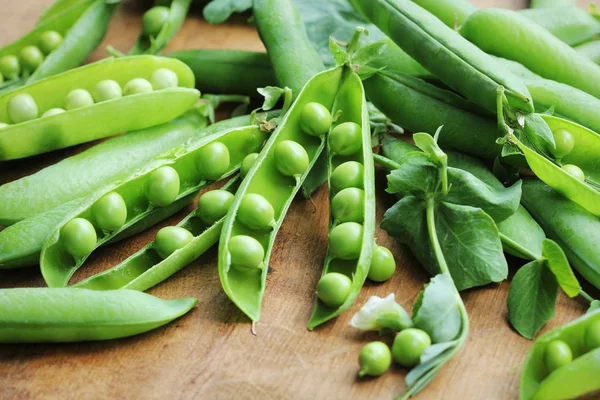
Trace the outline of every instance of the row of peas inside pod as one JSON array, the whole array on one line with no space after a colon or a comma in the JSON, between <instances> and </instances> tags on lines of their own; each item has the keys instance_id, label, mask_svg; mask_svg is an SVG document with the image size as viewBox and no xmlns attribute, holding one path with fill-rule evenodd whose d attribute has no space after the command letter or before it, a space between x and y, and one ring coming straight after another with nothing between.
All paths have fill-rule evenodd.
<instances>
[{"instance_id":1,"label":"row of peas inside pod","mask_svg":"<svg viewBox=\"0 0 600 400\"><path fill-rule=\"evenodd\" d=\"M0 84L6 81L18 79L22 77L31 75L42 63L46 57L60 46L63 40L63 36L58 32L50 30L40 34L36 45L29 45L22 48L18 54L14 54L4 55L0 57Z\"/></svg>"}]
</instances>

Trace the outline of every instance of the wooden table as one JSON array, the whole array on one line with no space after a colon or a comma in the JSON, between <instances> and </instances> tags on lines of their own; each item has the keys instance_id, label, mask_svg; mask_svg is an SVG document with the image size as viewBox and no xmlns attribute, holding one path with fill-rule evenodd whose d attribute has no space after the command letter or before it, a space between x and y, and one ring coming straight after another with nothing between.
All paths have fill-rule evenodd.
<instances>
[{"instance_id":1,"label":"wooden table","mask_svg":"<svg viewBox=\"0 0 600 400\"><path fill-rule=\"evenodd\" d=\"M391 399L402 390L405 371L397 367L378 379L356 380L358 353L362 345L378 337L374 334L363 334L348 326L349 319L370 296L395 293L399 302L408 310L428 277L406 248L397 244L381 230L377 230L377 242L391 249L397 259L398 271L385 285L367 283L352 309L314 332L307 331L305 326L312 309L315 286L319 277L326 248L327 221L326 190L322 187L314 197L318 208L315 213L310 201L296 200L292 206L278 236L270 264L273 271L269 276L257 336L251 334L249 320L241 314L222 291L216 268L216 250L212 250L200 259L149 292L162 298L197 297L200 303L191 313L164 328L132 338L103 342L45 345L0 345L0 399L52 398L69 399L113 398L186 399ZM508 326L506 304L509 282L463 292L471 323L471 332L465 346L418 398L423 399L516 399L521 365L531 342L519 336ZM197 13L190 16L167 50L190 48L233 48L251 50L264 50L254 29L241 23L209 27ZM2 1L1 46L17 38L33 27L38 16L52 0ZM151 240L160 227L177 223L190 207L163 223L133 238L103 249L93 255L75 280L117 264ZM105 41L90 59L97 60L105 55L102 49L110 43L123 50L129 49L139 32L143 5L128 2L117 11ZM21 161L0 164L0 184L31 173L84 147L71 149ZM0 273L0 287L41 286L43 282L37 268ZM585 311L584 304L561 295L557 305L557 315L543 331L565 323ZM380 172L377 182L379 219L392 200L384 194L385 179ZM478 0L480 6L524 7L523 0Z\"/></svg>"}]
</instances>

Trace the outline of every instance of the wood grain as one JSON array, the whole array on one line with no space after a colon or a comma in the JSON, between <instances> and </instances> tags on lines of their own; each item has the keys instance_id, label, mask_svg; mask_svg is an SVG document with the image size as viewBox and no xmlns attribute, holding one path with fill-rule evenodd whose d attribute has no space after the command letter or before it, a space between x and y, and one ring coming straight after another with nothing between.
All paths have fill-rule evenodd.
<instances>
[{"instance_id":1,"label":"wood grain","mask_svg":"<svg viewBox=\"0 0 600 400\"><path fill-rule=\"evenodd\" d=\"M256 337L250 333L250 322L231 303L221 289L216 267L216 251L212 251L150 292L166 299L191 296L199 298L199 304L191 313L168 326L138 337L104 342L51 345L0 345L0 399L112 399L163 399L357 399L374 398L391 399L402 390L405 371L396 367L378 379L356 380L357 358L360 347L377 335L360 333L348 326L349 320L370 295L384 296L394 291L399 302L408 310L428 277L406 248L397 244L381 230L377 230L377 242L393 250L398 264L397 274L385 284L367 284L352 309L314 332L307 331L305 327L312 308L315 287L326 250L327 193L323 188L315 195L316 213L310 202L300 199L294 202L278 236L270 265L274 271L270 274ZM517 335L507 324L506 298L509 284L505 283L467 291L463 295L471 319L471 330L467 344L418 398L425 399L509 399L517 397L520 367L531 342ZM195 13L190 16L167 50L190 48L229 48L264 50L254 29L242 21L222 26L209 26ZM76 280L115 265L150 241L161 226L177 223L192 208L188 208L162 224L135 237L103 249L92 256L84 269L77 274ZM49 0L19 1L0 0L3 22L0 26L0 45L14 40L30 29ZM91 57L94 61L105 56L103 47L109 43L122 50L128 49L138 34L144 5L128 2L118 10L105 41ZM0 184L34 172L85 147L79 147L21 161L0 164ZM0 287L39 286L43 284L38 270L32 269L0 273ZM585 310L585 304L560 296L556 315L544 331L573 319ZM378 173L378 219L393 200L384 194L385 179ZM479 6L524 7L521 0L479 0Z\"/></svg>"}]
</instances>

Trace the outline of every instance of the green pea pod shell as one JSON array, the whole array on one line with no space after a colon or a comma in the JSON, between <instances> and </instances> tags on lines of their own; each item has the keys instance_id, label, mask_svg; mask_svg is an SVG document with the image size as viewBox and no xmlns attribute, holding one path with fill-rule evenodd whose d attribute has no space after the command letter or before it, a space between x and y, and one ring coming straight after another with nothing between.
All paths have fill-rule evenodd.
<instances>
[{"instance_id":1,"label":"green pea pod shell","mask_svg":"<svg viewBox=\"0 0 600 400\"><path fill-rule=\"evenodd\" d=\"M568 399L577 398L600 389L600 347L593 350L585 348L585 336L586 328L592 324L600 321L600 310L586 314L566 325L554 329L538 338L528 353L521 375L519 399L523 400L561 399ZM573 354L573 361L549 373L544 361L544 355L547 345L554 340L561 340L569 346Z\"/></svg>"},{"instance_id":2,"label":"green pea pod shell","mask_svg":"<svg viewBox=\"0 0 600 400\"><path fill-rule=\"evenodd\" d=\"M361 126L362 140L361 148L357 153L347 156L335 156L328 147L329 164L328 162L328 182L334 169L344 162L354 161L363 165L364 171L362 185L364 192L364 207L363 233L359 257L354 260L345 260L335 257L328 251L324 264L322 276L332 272L339 272L349 277L352 282L350 293L343 303L337 308L329 307L317 299L311 316L308 323L308 329L312 329L339 315L354 303L366 279L370 267L375 239L375 187L373 159L369 118L364 90L360 78L352 70L346 69L333 106L333 114L340 114L339 118L330 129L330 131L340 124L347 122L353 122ZM329 192L330 206L335 193L330 183ZM330 232L337 224L331 215L330 220Z\"/></svg>"},{"instance_id":3,"label":"green pea pod shell","mask_svg":"<svg viewBox=\"0 0 600 400\"><path fill-rule=\"evenodd\" d=\"M467 0L414 0L414 2L428 11L445 23L449 27L454 28L462 25L467 18L478 9Z\"/></svg>"},{"instance_id":4,"label":"green pea pod shell","mask_svg":"<svg viewBox=\"0 0 600 400\"><path fill-rule=\"evenodd\" d=\"M351 0L354 5L408 54L447 85L475 103L492 112L496 111L496 96L499 86L504 87L508 104L514 108L529 113L533 111L533 103L530 95L522 81L511 73L499 67L495 60L465 39L434 16L410 0Z\"/></svg>"},{"instance_id":5,"label":"green pea pod shell","mask_svg":"<svg viewBox=\"0 0 600 400\"><path fill-rule=\"evenodd\" d=\"M597 64L600 64L600 40L594 40L583 44L579 45L574 48L579 54Z\"/></svg>"},{"instance_id":6,"label":"green pea pod shell","mask_svg":"<svg viewBox=\"0 0 600 400\"><path fill-rule=\"evenodd\" d=\"M153 241L119 264L107 270L92 276L78 283L74 287L98 290L130 289L144 291L165 280L201 256L219 240L224 218L211 225L207 225L198 217L195 211L183 218L176 226L186 229L194 235L194 239L187 245L163 260L154 249ZM239 183L239 178L233 178L220 189L235 192Z\"/></svg>"},{"instance_id":7,"label":"green pea pod shell","mask_svg":"<svg viewBox=\"0 0 600 400\"><path fill-rule=\"evenodd\" d=\"M140 334L160 327L185 314L195 306L197 299L189 298L166 301L141 292L126 290L104 292L81 289L20 288L0 290L0 343L26 343L71 342L114 339Z\"/></svg>"},{"instance_id":8,"label":"green pea pod shell","mask_svg":"<svg viewBox=\"0 0 600 400\"><path fill-rule=\"evenodd\" d=\"M60 18L66 13L70 11L73 7L81 5L83 3L91 3L97 0L55 0L50 6L46 8L40 16L36 25L41 25L47 22L56 18Z\"/></svg>"},{"instance_id":9,"label":"green pea pod shell","mask_svg":"<svg viewBox=\"0 0 600 400\"><path fill-rule=\"evenodd\" d=\"M88 256L76 259L66 251L61 239L61 228L74 218L83 218L93 222L92 206L107 193L116 192L124 199L127 209L127 216L125 224L115 231L102 231L96 227L98 239L95 248L107 242L135 223L162 209L152 205L147 197L145 188L151 173L161 167L169 166L175 169L179 178L179 193L176 200L187 198L190 202L196 193L214 181L199 178L195 164L196 154L201 152L204 147L217 142L227 147L229 155L229 166L220 178L224 178L236 172L245 156L260 149L267 135L256 125L229 130L195 141L191 141L162 155L129 177L100 190L89 196L83 204L71 213L51 232L42 249L40 257L40 265L43 276L49 287L64 287L72 275L83 263Z\"/></svg>"},{"instance_id":10,"label":"green pea pod shell","mask_svg":"<svg viewBox=\"0 0 600 400\"><path fill-rule=\"evenodd\" d=\"M339 67L316 74L302 90L295 101L265 145L254 165L243 180L225 219L219 243L219 274L224 291L237 307L253 321L259 321L261 304L265 289L269 258L279 229L292 201L310 170L323 150L325 143L324 139L311 136L303 132L300 126L300 117L303 107L310 102L319 102L329 110L332 109L337 91L341 82L343 68ZM257 231L247 228L236 219L242 198L247 193L256 193L263 196L269 201L275 212L273 228L265 231ZM284 140L293 140L304 148L308 156L309 164L308 169L300 176L293 178L280 174L276 167L274 153L276 146ZM248 270L232 266L229 245L230 239L237 235L248 235L258 241L265 251L262 267Z\"/></svg>"}]
</instances>

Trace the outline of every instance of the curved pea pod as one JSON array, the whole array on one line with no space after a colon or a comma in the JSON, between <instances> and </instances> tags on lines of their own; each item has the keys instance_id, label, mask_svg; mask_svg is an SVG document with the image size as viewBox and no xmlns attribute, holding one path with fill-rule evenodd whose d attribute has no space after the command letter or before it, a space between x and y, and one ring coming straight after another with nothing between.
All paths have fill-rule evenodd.
<instances>
[{"instance_id":1,"label":"curved pea pod","mask_svg":"<svg viewBox=\"0 0 600 400\"><path fill-rule=\"evenodd\" d=\"M224 218L212 224L205 223L194 211L183 219L177 226L187 230L195 237L189 243L163 260L154 247L153 241L119 264L107 270L86 279L73 286L76 287L97 290L130 289L144 291L165 280L198 258L218 242ZM234 193L239 184L239 178L233 178L220 189Z\"/></svg>"},{"instance_id":2,"label":"curved pea pod","mask_svg":"<svg viewBox=\"0 0 600 400\"><path fill-rule=\"evenodd\" d=\"M360 185L364 192L364 203L357 206L363 208L362 232L360 251L356 259L347 260L335 257L329 248L324 264L322 276L332 272L342 273L352 281L350 292L342 304L336 307L330 307L317 298L308 325L308 329L312 329L339 315L353 304L361 289L369 272L375 239L375 191L373 159L368 111L363 87L359 77L350 70L346 70L333 106L333 114L339 114L340 118L332 126L329 137L334 129L342 124L350 122L354 123L361 127L361 142L360 149L351 155L337 155L333 153L331 144L328 145L328 173L330 208L333 207L332 200L335 194L341 192L332 187L331 176L336 167L344 163L353 161L363 165L363 176ZM331 215L329 232L341 223Z\"/></svg>"},{"instance_id":3,"label":"curved pea pod","mask_svg":"<svg viewBox=\"0 0 600 400\"><path fill-rule=\"evenodd\" d=\"M415 60L449 86L470 100L491 112L496 111L496 94L499 87L504 87L508 103L511 107L528 113L533 111L533 104L530 95L522 81L508 71L499 68L495 60L461 36L427 11L410 0L351 0L355 5L376 25Z\"/></svg>"},{"instance_id":4,"label":"curved pea pod","mask_svg":"<svg viewBox=\"0 0 600 400\"><path fill-rule=\"evenodd\" d=\"M576 203L562 196L539 180L524 180L522 188L522 197L521 202L541 226L549 237L561 246L571 264L585 279L596 287L600 289L600 255L598 251L598 244L600 240L600 220L595 216Z\"/></svg>"},{"instance_id":5,"label":"curved pea pod","mask_svg":"<svg viewBox=\"0 0 600 400\"><path fill-rule=\"evenodd\" d=\"M590 13L576 6L563 6L559 7L552 7L533 9L524 9L517 12L546 29L558 38L567 44L573 46L591 40L600 33L600 21L596 20Z\"/></svg>"},{"instance_id":6,"label":"curved pea pod","mask_svg":"<svg viewBox=\"0 0 600 400\"><path fill-rule=\"evenodd\" d=\"M253 125L241 128L229 130L197 140L191 141L164 154L130 176L91 195L82 204L55 227L44 244L40 257L40 265L43 277L50 288L65 286L74 272L79 268L94 249L116 237L131 226L168 207L181 202L189 203L200 189L217 180L232 175L238 168L245 155L259 150L268 135L257 126ZM113 230L101 229L93 206L108 193L116 193L122 198L126 209L125 223ZM94 244L94 234L90 233L86 242L86 251L68 251L71 235L76 237L75 243L81 242L81 230L69 235L63 230L74 221L87 221L85 225L96 231ZM218 164L218 175L206 177L198 169L198 165L205 169L207 164ZM220 161L206 159L216 148L227 156L220 157ZM163 173L168 174L164 186L159 179L157 184L160 190L154 190L155 178Z\"/></svg>"},{"instance_id":7,"label":"curved pea pod","mask_svg":"<svg viewBox=\"0 0 600 400\"><path fill-rule=\"evenodd\" d=\"M129 55L137 55L146 54L155 55L165 48L170 40L174 37L181 27L185 20L192 0L172 0L169 6L169 14L160 31L154 38L142 33L139 37L131 50L130 49Z\"/></svg>"},{"instance_id":8,"label":"curved pea pod","mask_svg":"<svg viewBox=\"0 0 600 400\"><path fill-rule=\"evenodd\" d=\"M302 19L292 0L254 0L253 5L253 14L255 18L259 34L268 51L276 77L281 86L286 86L292 89L294 97L298 95L306 83L316 74L320 72L325 68L319 55L308 39Z\"/></svg>"},{"instance_id":9,"label":"curved pea pod","mask_svg":"<svg viewBox=\"0 0 600 400\"><path fill-rule=\"evenodd\" d=\"M369 100L382 112L395 123L413 132L435 132L441 125L445 126L439 138L439 142L442 147L462 151L480 157L492 159L500 154L501 148L496 142L499 136L497 125L495 121L476 112L473 106L451 92L438 88L419 79L396 73L389 73L384 71L373 75L363 82Z\"/></svg>"},{"instance_id":10,"label":"curved pea pod","mask_svg":"<svg viewBox=\"0 0 600 400\"><path fill-rule=\"evenodd\" d=\"M486 52L501 57L519 62L532 71L545 78L554 80L577 88L597 97L600 97L600 66L581 56L571 47L540 26L514 11L502 9L482 9L472 14L460 29L462 35Z\"/></svg>"},{"instance_id":11,"label":"curved pea pod","mask_svg":"<svg viewBox=\"0 0 600 400\"><path fill-rule=\"evenodd\" d=\"M541 115L544 120L553 132L559 129L564 129L571 133L574 139L574 148L570 153L563 157L561 161L563 165L571 164L579 167L585 175L586 182L581 181L563 169L559 165L528 147L515 138L512 139L523 153L530 168L540 179L566 197L579 204L595 215L600 215L600 194L596 182L600 182L600 135L576 123L553 116Z\"/></svg>"},{"instance_id":12,"label":"curved pea pod","mask_svg":"<svg viewBox=\"0 0 600 400\"><path fill-rule=\"evenodd\" d=\"M65 107L65 98L73 89L83 89L92 94L97 83L106 80L114 80L122 87L133 78L142 78L151 79L152 73L161 68L169 69L177 75L179 87L170 87L154 91L115 98L86 106L65 111L59 114L32 119L5 127L0 132L0 160L8 160L30 156L117 134L126 131L141 129L166 122L180 115L193 106L199 97L199 92L194 88L194 76L186 65L177 60L150 56L139 56L116 59L110 58L58 75L54 76L0 96L0 121L10 123L8 105L15 96L24 94L30 96L36 104L40 115L49 109Z\"/></svg>"},{"instance_id":13,"label":"curved pea pod","mask_svg":"<svg viewBox=\"0 0 600 400\"><path fill-rule=\"evenodd\" d=\"M597 64L600 64L600 40L593 40L582 44L575 47L574 48L580 55L588 59Z\"/></svg>"},{"instance_id":14,"label":"curved pea pod","mask_svg":"<svg viewBox=\"0 0 600 400\"><path fill-rule=\"evenodd\" d=\"M467 0L415 0L414 2L434 15L442 21L448 26L452 28L462 25L467 18L478 9Z\"/></svg>"},{"instance_id":15,"label":"curved pea pod","mask_svg":"<svg viewBox=\"0 0 600 400\"><path fill-rule=\"evenodd\" d=\"M191 298L185 298L174 300L164 300L138 291L124 290L102 292L84 289L17 288L0 290L0 343L28 343L71 342L114 339L136 335L158 328L184 315L194 307L198 300Z\"/></svg>"},{"instance_id":16,"label":"curved pea pod","mask_svg":"<svg viewBox=\"0 0 600 400\"><path fill-rule=\"evenodd\" d=\"M196 87L204 93L242 94L254 97L258 96L257 88L271 86L278 86L268 54L263 53L239 50L213 49L199 49L197 50L181 50L170 53L165 56L178 59L188 65L195 75Z\"/></svg>"},{"instance_id":17,"label":"curved pea pod","mask_svg":"<svg viewBox=\"0 0 600 400\"><path fill-rule=\"evenodd\" d=\"M531 8L547 8L567 6L573 6L573 7L577 6L577 0L531 0L530 5Z\"/></svg>"},{"instance_id":18,"label":"curved pea pod","mask_svg":"<svg viewBox=\"0 0 600 400\"><path fill-rule=\"evenodd\" d=\"M35 29L18 40L0 49L0 57L9 55L18 56L20 51L28 46L37 46L41 37L45 32L54 31L62 35L62 43L48 54L34 71L21 72L17 79L6 82L6 90L10 89L37 81L68 70L82 64L100 43L106 34L112 14L116 8L118 1L100 0L86 0L77 2L65 2L62 8L43 22L38 24Z\"/></svg>"},{"instance_id":19,"label":"curved pea pod","mask_svg":"<svg viewBox=\"0 0 600 400\"><path fill-rule=\"evenodd\" d=\"M218 266L222 287L232 302L253 321L259 321L261 304L265 288L269 259L276 236L291 203L309 172L321 153L325 145L324 139L304 133L300 125L303 107L311 102L318 102L328 110L332 109L342 77L343 68L339 67L317 74L308 82L265 145L254 165L243 180L225 219L219 243ZM238 214L243 197L247 193L260 194L270 203L274 211L274 219L271 229L259 230L250 229L240 222ZM275 151L283 141L293 141L303 147L308 159L308 166L304 172L295 176L286 176L279 171L275 159ZM232 238L238 235L250 236L249 241L262 247L263 251L262 263L254 268L247 268L232 265L232 258L229 246Z\"/></svg>"},{"instance_id":20,"label":"curved pea pod","mask_svg":"<svg viewBox=\"0 0 600 400\"><path fill-rule=\"evenodd\" d=\"M557 328L539 337L530 350L525 361L521 375L519 399L523 400L536 399L568 399L577 398L600 389L600 348L589 349L585 342L586 329L593 324L597 324L600 320L600 311L594 311L583 316L566 325ZM556 340L561 340L569 346L573 354L573 361L549 373L544 361L544 355L548 344Z\"/></svg>"}]
</instances>

